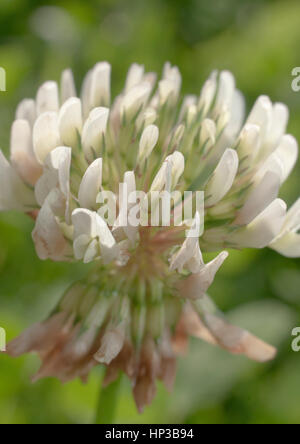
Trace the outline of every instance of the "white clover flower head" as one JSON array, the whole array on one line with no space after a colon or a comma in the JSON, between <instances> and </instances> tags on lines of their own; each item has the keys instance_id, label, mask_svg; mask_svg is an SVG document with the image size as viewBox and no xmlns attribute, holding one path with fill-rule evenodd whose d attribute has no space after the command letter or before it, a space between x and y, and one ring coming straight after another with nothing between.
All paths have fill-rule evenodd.
<instances>
[{"instance_id":1,"label":"white clover flower head","mask_svg":"<svg viewBox=\"0 0 300 444\"><path fill-rule=\"evenodd\" d=\"M185 350L188 336L193 335L235 353L242 353L252 359L262 362L273 358L276 350L250 333L227 323L207 294L217 272L228 255L224 249L249 247L258 248L270 247L288 257L300 257L300 200L286 213L286 205L278 196L280 187L287 178L296 162L298 149L296 140L285 133L288 120L288 110L284 104L273 104L268 97L260 96L246 120L243 95L236 89L234 77L229 71L213 72L198 96L180 97L181 78L178 68L166 63L162 78L157 84L155 73L145 73L143 66L135 64L130 67L123 91L112 100L110 89L111 66L102 61L87 73L78 98L71 70L63 71L60 87L54 82L46 82L39 88L35 100L25 99L19 104L11 132L10 163L0 152L0 210L21 210L36 220L32 235L39 258L57 261L81 261L96 265L85 280L74 284L63 296L56 309L47 320L33 326L8 345L8 352L15 356L31 351L39 352L44 363L35 378L56 376L64 382L76 377L86 380L91 369L100 362L107 367L105 383L113 381L122 369L132 381L134 397L140 412L155 396L156 379L162 379L170 389L175 377L176 355ZM176 191L193 191L205 191L204 214L194 213L192 226L185 221L179 226L153 226L149 221L145 224L121 223L134 208L138 214L151 192ZM100 193L115 193L116 217L113 223L108 223L101 211ZM147 194L137 207L127 201L129 193L139 190ZM205 265L202 252L217 251L215 259ZM171 218L177 218L178 202L173 202ZM186 236L186 229L192 230L197 236ZM201 217L204 217L205 231L201 233Z\"/></svg>"}]
</instances>

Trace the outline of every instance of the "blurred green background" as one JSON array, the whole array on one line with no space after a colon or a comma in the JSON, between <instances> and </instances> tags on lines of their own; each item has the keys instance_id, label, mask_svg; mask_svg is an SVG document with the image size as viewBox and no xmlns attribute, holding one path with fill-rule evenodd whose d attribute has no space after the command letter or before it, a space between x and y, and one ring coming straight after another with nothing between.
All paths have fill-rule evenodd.
<instances>
[{"instance_id":1,"label":"blurred green background","mask_svg":"<svg viewBox=\"0 0 300 444\"><path fill-rule=\"evenodd\" d=\"M300 95L291 90L291 68L300 65L300 2L287 0L278 1L250 0L101 0L78 1L0 0L0 65L7 70L7 93L0 93L0 147L8 154L10 127L17 103L24 97L33 97L39 84L46 79L58 80L62 69L72 66L79 86L85 72L98 60L108 60L113 66L113 93L121 89L127 69L132 62L144 63L147 70L161 71L164 62L168 60L179 66L183 76L183 91L197 94L212 69L230 69L235 73L238 87L245 93L249 108L259 94L268 94L273 100L287 102L291 113L289 131L300 140ZM278 347L279 353L275 361L265 365L258 365L196 341L192 341L189 354L180 361L174 393L170 395L159 384L157 398L142 416L137 414L130 392L130 383L124 379L117 408L116 423L300 423L300 355L291 351L291 330L300 323L300 285L299 260L286 259L269 250L250 251L232 252L211 288L210 294L234 322L245 327ZM32 222L22 214L0 214L0 325L6 329L9 340L32 323L44 317L70 282L85 272L83 266L42 262L37 259L31 239ZM91 423L93 417L102 376L101 369L94 369L87 386L77 381L64 385L55 380L45 380L32 385L29 380L40 364L35 356L27 356L16 360L0 355L0 423L44 424L49 423ZM299 196L299 163L281 194L290 204Z\"/></svg>"}]
</instances>

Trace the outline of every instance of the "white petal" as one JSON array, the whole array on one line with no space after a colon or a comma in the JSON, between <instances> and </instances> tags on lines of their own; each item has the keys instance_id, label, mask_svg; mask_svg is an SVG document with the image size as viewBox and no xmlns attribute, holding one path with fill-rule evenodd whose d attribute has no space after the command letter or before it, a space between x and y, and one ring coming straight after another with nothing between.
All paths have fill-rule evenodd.
<instances>
[{"instance_id":1,"label":"white petal","mask_svg":"<svg viewBox=\"0 0 300 444\"><path fill-rule=\"evenodd\" d=\"M106 257L104 256L109 256L110 252L110 251L116 244L116 242L109 228L104 220L96 213L95 212L96 226L96 230L97 236L99 239L101 251L101 255L102 255L104 260L106 261Z\"/></svg>"},{"instance_id":2,"label":"white petal","mask_svg":"<svg viewBox=\"0 0 300 444\"><path fill-rule=\"evenodd\" d=\"M273 154L269 156L259 169L255 175L253 179L254 182L257 183L262 180L266 173L268 172L272 172L280 177L280 182L282 182L282 180L284 173L284 166L282 162L282 161L277 154L273 153Z\"/></svg>"},{"instance_id":3,"label":"white petal","mask_svg":"<svg viewBox=\"0 0 300 444\"><path fill-rule=\"evenodd\" d=\"M224 153L221 159L212 176L207 184L205 189L205 193L207 197L206 201L206 205L209 206L215 205L217 203L226 195L231 188L233 184L238 168L238 157L237 152L231 149L227 149Z\"/></svg>"},{"instance_id":4,"label":"white petal","mask_svg":"<svg viewBox=\"0 0 300 444\"><path fill-rule=\"evenodd\" d=\"M157 143L159 135L159 130L157 126L153 125L148 125L144 130L141 137L139 145L138 162L142 162L148 158Z\"/></svg>"},{"instance_id":5,"label":"white petal","mask_svg":"<svg viewBox=\"0 0 300 444\"><path fill-rule=\"evenodd\" d=\"M55 148L60 145L60 140L58 126L57 114L53 112L48 112L39 116L34 125L33 130L33 147L35 155L38 161L43 164L48 154Z\"/></svg>"},{"instance_id":6,"label":"white petal","mask_svg":"<svg viewBox=\"0 0 300 444\"><path fill-rule=\"evenodd\" d=\"M216 76L216 72L214 71L208 80L205 82L203 87L201 91L198 106L199 110L201 110L204 116L206 116L212 105L214 97L215 97L217 86Z\"/></svg>"},{"instance_id":7,"label":"white petal","mask_svg":"<svg viewBox=\"0 0 300 444\"><path fill-rule=\"evenodd\" d=\"M276 240L269 245L272 249L276 250L276 251L284 256L291 258L296 258L300 257L300 234L299 234L292 232L288 232L282 236L277 240Z\"/></svg>"},{"instance_id":8,"label":"white petal","mask_svg":"<svg viewBox=\"0 0 300 444\"><path fill-rule=\"evenodd\" d=\"M135 115L136 115L138 111L142 109L147 101L151 91L151 87L149 83L144 82L130 89L127 94L123 98L120 106L120 110L121 118L126 117L126 122L130 122Z\"/></svg>"},{"instance_id":9,"label":"white petal","mask_svg":"<svg viewBox=\"0 0 300 444\"><path fill-rule=\"evenodd\" d=\"M26 186L16 172L11 166L0 149L0 211L7 210L31 211L36 207L36 203L33 192L30 188Z\"/></svg>"},{"instance_id":10,"label":"white petal","mask_svg":"<svg viewBox=\"0 0 300 444\"><path fill-rule=\"evenodd\" d=\"M187 114L188 109L193 106L196 106L197 108L197 96L195 95L186 95L183 99L183 101L181 106L179 115L178 120L180 122L182 122Z\"/></svg>"},{"instance_id":11,"label":"white petal","mask_svg":"<svg viewBox=\"0 0 300 444\"><path fill-rule=\"evenodd\" d=\"M56 171L52 171L46 170L37 182L35 188L35 196L38 203L41 207L43 205L46 199L50 192L58 186L58 172Z\"/></svg>"},{"instance_id":12,"label":"white petal","mask_svg":"<svg viewBox=\"0 0 300 444\"><path fill-rule=\"evenodd\" d=\"M83 262L86 263L86 264L91 262L100 256L99 244L97 240L95 239L93 239L88 246L86 250L84 255Z\"/></svg>"},{"instance_id":13,"label":"white petal","mask_svg":"<svg viewBox=\"0 0 300 444\"><path fill-rule=\"evenodd\" d=\"M45 112L51 112L49 111L57 112L59 108L59 102L58 87L57 83L52 81L48 81L43 84L38 90L36 99L37 115L40 115Z\"/></svg>"},{"instance_id":14,"label":"white petal","mask_svg":"<svg viewBox=\"0 0 300 444\"><path fill-rule=\"evenodd\" d=\"M261 213L246 227L241 229L234 233L229 237L232 241L237 243L239 246L253 248L264 248L274 240L280 232L286 216L286 203L280 199L276 199Z\"/></svg>"},{"instance_id":15,"label":"white petal","mask_svg":"<svg viewBox=\"0 0 300 444\"><path fill-rule=\"evenodd\" d=\"M91 79L93 70L92 69L87 72L87 73L84 78L82 85L81 96L83 112L84 119L86 119L87 118L91 110L90 101Z\"/></svg>"},{"instance_id":16,"label":"white petal","mask_svg":"<svg viewBox=\"0 0 300 444\"><path fill-rule=\"evenodd\" d=\"M235 223L239 225L246 225L249 223L269 205L273 200L277 198L280 186L280 176L272 171L268 171L258 185L256 185L247 198L246 202L242 209L238 211Z\"/></svg>"},{"instance_id":17,"label":"white petal","mask_svg":"<svg viewBox=\"0 0 300 444\"><path fill-rule=\"evenodd\" d=\"M246 110L245 98L243 94L238 90L235 90L234 92L232 101L230 109L230 122L228 126L228 131L230 128L230 131L232 136L236 136L240 130L244 121L245 117L245 108Z\"/></svg>"},{"instance_id":18,"label":"white petal","mask_svg":"<svg viewBox=\"0 0 300 444\"><path fill-rule=\"evenodd\" d=\"M119 214L114 224L114 230L118 231L119 227L125 228L128 223L128 214L130 206L128 202L128 198L131 193L136 191L136 187L135 176L133 171L127 171L124 175L123 183L120 184L119 201Z\"/></svg>"},{"instance_id":19,"label":"white petal","mask_svg":"<svg viewBox=\"0 0 300 444\"><path fill-rule=\"evenodd\" d=\"M244 119L245 113L245 101L244 97L240 91L235 90L232 97L232 103L228 106L229 114L229 120L217 144L217 150L219 146L220 147L225 148L229 146L232 146L238 134L241 129Z\"/></svg>"},{"instance_id":20,"label":"white petal","mask_svg":"<svg viewBox=\"0 0 300 444\"><path fill-rule=\"evenodd\" d=\"M253 108L247 120L247 124L253 124L259 126L262 141L264 141L266 136L269 134L272 122L273 111L273 107L270 99L266 96L260 96L255 103Z\"/></svg>"},{"instance_id":21,"label":"white petal","mask_svg":"<svg viewBox=\"0 0 300 444\"><path fill-rule=\"evenodd\" d=\"M133 192L136 191L136 186L135 175L133 171L126 171L124 175L124 183L127 185L128 195ZM123 206L123 202L122 201L121 206Z\"/></svg>"},{"instance_id":22,"label":"white petal","mask_svg":"<svg viewBox=\"0 0 300 444\"><path fill-rule=\"evenodd\" d=\"M125 328L119 328L112 328L107 331L104 335L101 342L101 347L94 356L95 360L101 363L110 364L112 360L116 358L122 349L124 344L125 338Z\"/></svg>"},{"instance_id":23,"label":"white petal","mask_svg":"<svg viewBox=\"0 0 300 444\"><path fill-rule=\"evenodd\" d=\"M197 299L202 297L206 292L212 283L217 272L225 260L228 256L227 252L223 250L217 257L207 264L203 266L199 272L191 275L187 278L179 282L178 288L181 294L184 298L193 299Z\"/></svg>"},{"instance_id":24,"label":"white petal","mask_svg":"<svg viewBox=\"0 0 300 444\"><path fill-rule=\"evenodd\" d=\"M31 128L28 121L19 119L14 121L11 130L11 139L10 146L11 160L12 164L24 181L32 185L34 185L42 173L41 165L37 161L33 152Z\"/></svg>"},{"instance_id":25,"label":"white petal","mask_svg":"<svg viewBox=\"0 0 300 444\"><path fill-rule=\"evenodd\" d=\"M220 74L219 78L219 82L217 95L216 100L216 106L215 104L216 109L230 108L231 106L232 101L235 89L235 81L234 77L231 72L227 71L222 71Z\"/></svg>"},{"instance_id":26,"label":"white petal","mask_svg":"<svg viewBox=\"0 0 300 444\"><path fill-rule=\"evenodd\" d=\"M156 83L157 79L157 74L154 72L148 72L144 74L143 78L143 82L147 82L150 86L152 90L153 89Z\"/></svg>"},{"instance_id":27,"label":"white petal","mask_svg":"<svg viewBox=\"0 0 300 444\"><path fill-rule=\"evenodd\" d=\"M179 70L177 66L173 66L168 62L164 64L163 73L163 79L173 82L176 94L178 94L181 86L181 75Z\"/></svg>"},{"instance_id":28,"label":"white petal","mask_svg":"<svg viewBox=\"0 0 300 444\"><path fill-rule=\"evenodd\" d=\"M292 206L288 211L283 229L284 231L288 231L290 230L295 231L299 230L300 226L300 197Z\"/></svg>"},{"instance_id":29,"label":"white petal","mask_svg":"<svg viewBox=\"0 0 300 444\"><path fill-rule=\"evenodd\" d=\"M32 128L36 119L36 105L34 100L32 99L23 99L25 100L21 101L17 108L16 113L16 119L23 119L27 120L30 125L31 129Z\"/></svg>"},{"instance_id":30,"label":"white petal","mask_svg":"<svg viewBox=\"0 0 300 444\"><path fill-rule=\"evenodd\" d=\"M146 111L142 111L137 118L136 122L136 126L137 130L139 130L148 126L152 124L156 121L157 117L157 113L155 109L151 107L149 107L144 110Z\"/></svg>"},{"instance_id":31,"label":"white petal","mask_svg":"<svg viewBox=\"0 0 300 444\"><path fill-rule=\"evenodd\" d=\"M185 159L182 153L178 151L175 151L174 153L166 158L166 161L170 161L172 169L171 170L171 176L172 182L171 186L173 190L176 187L178 182L184 171L185 165Z\"/></svg>"},{"instance_id":32,"label":"white petal","mask_svg":"<svg viewBox=\"0 0 300 444\"><path fill-rule=\"evenodd\" d=\"M298 144L296 140L293 136L289 135L284 135L281 140L280 144L274 152L274 156L278 156L281 162L283 167L283 171L282 175L281 182L282 183L287 179L295 165L298 157Z\"/></svg>"},{"instance_id":33,"label":"white petal","mask_svg":"<svg viewBox=\"0 0 300 444\"><path fill-rule=\"evenodd\" d=\"M215 144L216 140L216 125L214 121L210 119L206 118L201 124L200 131L200 138L199 142L201 147L205 146L205 152L209 151L210 148Z\"/></svg>"},{"instance_id":34,"label":"white petal","mask_svg":"<svg viewBox=\"0 0 300 444\"><path fill-rule=\"evenodd\" d=\"M72 97L76 97L76 89L73 74L71 69L67 69L62 72L61 79L61 102L62 104L67 100Z\"/></svg>"},{"instance_id":35,"label":"white petal","mask_svg":"<svg viewBox=\"0 0 300 444\"><path fill-rule=\"evenodd\" d=\"M84 175L79 189L78 196L80 206L84 208L93 209L96 204L96 199L101 187L102 181L102 158L97 159L89 166Z\"/></svg>"},{"instance_id":36,"label":"white petal","mask_svg":"<svg viewBox=\"0 0 300 444\"><path fill-rule=\"evenodd\" d=\"M65 101L60 110L58 117L58 126L61 140L64 145L69 146L77 146L78 138L81 133L82 125L82 110L80 98L72 97Z\"/></svg>"},{"instance_id":37,"label":"white petal","mask_svg":"<svg viewBox=\"0 0 300 444\"><path fill-rule=\"evenodd\" d=\"M126 93L132 88L142 82L144 74L144 67L145 66L134 63L130 67L127 74L125 86L125 93Z\"/></svg>"},{"instance_id":38,"label":"white petal","mask_svg":"<svg viewBox=\"0 0 300 444\"><path fill-rule=\"evenodd\" d=\"M200 216L197 211L194 222L188 234L186 239L178 252L173 255L170 261L170 270L174 271L175 270L182 272L184 267L193 273L198 273L204 264L201 252L199 245L200 225ZM198 231L198 237L196 235Z\"/></svg>"},{"instance_id":39,"label":"white petal","mask_svg":"<svg viewBox=\"0 0 300 444\"><path fill-rule=\"evenodd\" d=\"M286 105L279 103L274 103L272 110L272 118L270 130L266 142L271 153L276 147L280 141L286 130L288 122L289 115L289 111Z\"/></svg>"},{"instance_id":40,"label":"white petal","mask_svg":"<svg viewBox=\"0 0 300 444\"><path fill-rule=\"evenodd\" d=\"M116 243L114 238L109 228L103 219L95 212L85 209L80 209L73 210L72 216L72 220L74 227L74 240L83 234L90 236L91 240L97 238L98 238L100 246L101 254L102 258L105 263L111 260L115 253L115 249Z\"/></svg>"},{"instance_id":41,"label":"white petal","mask_svg":"<svg viewBox=\"0 0 300 444\"><path fill-rule=\"evenodd\" d=\"M258 125L250 124L246 124L241 132L238 143L237 151L239 155L240 161L243 161L242 166L244 168L251 166L256 158L260 148L260 128Z\"/></svg>"},{"instance_id":42,"label":"white petal","mask_svg":"<svg viewBox=\"0 0 300 444\"><path fill-rule=\"evenodd\" d=\"M35 188L35 194L39 205L42 205L49 194L54 188L59 188L63 195L66 201L65 204L65 215L67 223L70 222L68 210L69 202L70 187L69 183L70 179L71 152L71 148L67 147L57 147L47 157L45 165L44 173L38 181Z\"/></svg>"},{"instance_id":43,"label":"white petal","mask_svg":"<svg viewBox=\"0 0 300 444\"><path fill-rule=\"evenodd\" d=\"M92 71L90 82L90 96L89 103L91 109L96 107L103 106L109 106L110 102L110 85L111 67L109 63L105 62L101 62L96 64Z\"/></svg>"},{"instance_id":44,"label":"white petal","mask_svg":"<svg viewBox=\"0 0 300 444\"><path fill-rule=\"evenodd\" d=\"M67 201L69 200L70 188L70 173L71 161L72 151L70 147L59 147L50 154L51 158L57 157L58 174L59 182L59 189L61 190ZM67 224L69 221L69 217L66 216Z\"/></svg>"},{"instance_id":45,"label":"white petal","mask_svg":"<svg viewBox=\"0 0 300 444\"><path fill-rule=\"evenodd\" d=\"M199 244L199 242L196 247L195 251L193 255L188 261L186 264L186 269L192 273L195 274L200 272L200 271L203 267L203 259Z\"/></svg>"},{"instance_id":46,"label":"white petal","mask_svg":"<svg viewBox=\"0 0 300 444\"><path fill-rule=\"evenodd\" d=\"M92 162L100 153L103 139L106 129L109 113L109 109L107 108L100 107L92 110L90 114L83 127L82 134L82 142L83 150L87 159Z\"/></svg>"},{"instance_id":47,"label":"white petal","mask_svg":"<svg viewBox=\"0 0 300 444\"><path fill-rule=\"evenodd\" d=\"M59 200L59 191L54 189L53 193L56 193L56 197L52 195L46 200L37 217L35 228L32 234L37 253L40 259L44 260L49 258L56 261L66 260L71 254L72 250L69 244L65 238L61 229L53 213L50 202L52 199Z\"/></svg>"},{"instance_id":48,"label":"white petal","mask_svg":"<svg viewBox=\"0 0 300 444\"><path fill-rule=\"evenodd\" d=\"M150 188L150 192L157 191L161 191L166 188L167 192L171 190L172 178L172 165L171 156L168 156L162 165L155 177L152 183Z\"/></svg>"},{"instance_id":49,"label":"white petal","mask_svg":"<svg viewBox=\"0 0 300 444\"><path fill-rule=\"evenodd\" d=\"M297 160L298 154L298 145L296 140L293 136L289 135L284 135L281 139L280 143L276 150L267 158L260 168L255 177L255 181L262 177L266 171L272 171L280 176L281 180L281 184L285 181L291 172Z\"/></svg>"},{"instance_id":50,"label":"white petal","mask_svg":"<svg viewBox=\"0 0 300 444\"><path fill-rule=\"evenodd\" d=\"M300 198L294 204L288 211L282 228L279 234L272 242L269 246L280 253L288 257L298 257L299 249L299 241L300 237L299 233L297 233L300 228Z\"/></svg>"},{"instance_id":51,"label":"white petal","mask_svg":"<svg viewBox=\"0 0 300 444\"><path fill-rule=\"evenodd\" d=\"M96 237L96 228L95 223L94 212L86 209L75 209L72 214L72 222L74 226L74 240L80 236L84 234L92 238Z\"/></svg>"},{"instance_id":52,"label":"white petal","mask_svg":"<svg viewBox=\"0 0 300 444\"><path fill-rule=\"evenodd\" d=\"M84 257L91 240L90 236L86 234L81 234L83 235L79 235L74 241L73 245L74 255L77 260L82 260Z\"/></svg>"},{"instance_id":53,"label":"white petal","mask_svg":"<svg viewBox=\"0 0 300 444\"><path fill-rule=\"evenodd\" d=\"M172 148L173 149L177 149L180 145L186 130L186 126L184 124L180 124L176 127L175 127L172 133L172 136L170 140L170 145Z\"/></svg>"},{"instance_id":54,"label":"white petal","mask_svg":"<svg viewBox=\"0 0 300 444\"><path fill-rule=\"evenodd\" d=\"M181 273L182 272L185 265L193 256L194 255L196 250L196 246L192 246L192 248L188 248L187 241L186 239L185 241L178 252L173 255L170 260L170 270L173 271L177 270ZM195 238L193 241L194 242L199 244L199 240ZM191 239L189 239L190 241L191 243Z\"/></svg>"},{"instance_id":55,"label":"white petal","mask_svg":"<svg viewBox=\"0 0 300 444\"><path fill-rule=\"evenodd\" d=\"M159 82L159 97L160 103L161 105L165 104L170 97L176 99L177 90L177 86L173 81L168 79L164 79Z\"/></svg>"},{"instance_id":56,"label":"white petal","mask_svg":"<svg viewBox=\"0 0 300 444\"><path fill-rule=\"evenodd\" d=\"M135 175L133 171L127 171L124 175L123 183L126 187L123 192L123 186L122 186L120 195L119 200L119 214L114 224L113 232L116 234L120 231L118 227L121 227L128 239L134 244L138 233L138 227L130 225L129 221L128 216L130 210L135 204L129 203L128 200L130 195L136 191L136 186Z\"/></svg>"}]
</instances>

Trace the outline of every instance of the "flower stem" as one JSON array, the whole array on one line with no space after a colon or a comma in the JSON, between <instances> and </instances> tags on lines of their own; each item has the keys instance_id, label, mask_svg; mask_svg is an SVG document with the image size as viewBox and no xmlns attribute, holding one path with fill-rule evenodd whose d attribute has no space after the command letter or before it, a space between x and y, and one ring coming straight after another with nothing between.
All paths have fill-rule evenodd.
<instances>
[{"instance_id":1,"label":"flower stem","mask_svg":"<svg viewBox=\"0 0 300 444\"><path fill-rule=\"evenodd\" d=\"M116 380L106 387L101 386L96 413L95 424L113 424L116 408L116 404L119 390L121 383L122 378L121 373Z\"/></svg>"}]
</instances>

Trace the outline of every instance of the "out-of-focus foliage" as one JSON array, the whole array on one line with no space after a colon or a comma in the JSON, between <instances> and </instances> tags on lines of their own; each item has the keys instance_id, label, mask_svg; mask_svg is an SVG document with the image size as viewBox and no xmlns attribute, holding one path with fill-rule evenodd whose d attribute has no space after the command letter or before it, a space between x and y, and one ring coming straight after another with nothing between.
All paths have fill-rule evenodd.
<instances>
[{"instance_id":1,"label":"out-of-focus foliage","mask_svg":"<svg viewBox=\"0 0 300 444\"><path fill-rule=\"evenodd\" d=\"M107 60L113 65L113 89L116 94L120 89L129 65L133 62L144 63L148 70L160 71L166 59L178 65L183 75L183 92L198 93L203 82L212 69L231 69L236 76L238 87L245 93L249 107L260 93L268 94L273 101L282 101L288 104L291 113L290 130L300 142L300 95L291 90L291 68L300 65L300 2L288 0L210 0L98 0L80 1L0 0L0 65L7 70L7 93L0 93L0 146L7 154L10 128L16 104L25 96L33 96L38 85L45 79L58 80L61 70L69 66L73 68L79 85L85 72L98 60ZM137 414L131 397L129 385L124 379L115 422L145 423L300 423L300 355L291 350L291 330L300 323L300 284L299 261L282 258L272 251L261 251L231 252L230 257L221 270L210 292L218 304L234 321L277 346L279 350L277 360L267 365L254 364L243 358L232 356L197 341L191 343L190 353L180 360L177 380L172 396L161 386L154 404L141 416ZM68 284L85 272L84 266L40 262L36 257L30 235L33 223L20 214L0 214L0 325L6 328L9 340L33 322L45 317ZM0 423L88 423L92 421L102 374L101 369L96 369L85 387L78 380L63 386L56 380L47 380L31 385L30 378L38 366L38 359L30 355L16 360L0 355ZM299 164L282 192L289 204L299 195Z\"/></svg>"}]
</instances>

